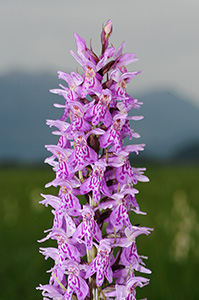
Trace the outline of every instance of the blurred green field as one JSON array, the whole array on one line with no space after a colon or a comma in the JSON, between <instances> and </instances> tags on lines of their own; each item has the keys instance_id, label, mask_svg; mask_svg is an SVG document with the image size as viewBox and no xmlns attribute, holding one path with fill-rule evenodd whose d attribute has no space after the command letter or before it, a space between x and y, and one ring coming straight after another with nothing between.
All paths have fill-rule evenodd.
<instances>
[{"instance_id":1,"label":"blurred green field","mask_svg":"<svg viewBox=\"0 0 199 300\"><path fill-rule=\"evenodd\" d=\"M139 183L137 187L141 191L137 198L142 211L147 211L147 216L138 216L132 215L133 222L138 223L142 226L149 226L155 229L150 237L141 236L137 239L139 254L148 256L147 266L154 272L149 276L151 280L150 284L142 289L137 288L138 299L146 297L150 300L188 300L194 300L199 299L199 174L199 166L149 166L146 174L150 179L150 183ZM50 210L37 203L41 200L40 193L56 193L55 189L49 189L45 191L44 185L54 177L53 171L49 169L7 168L1 168L0 173L1 205L0 214L0 237L1 241L0 254L0 300L32 300L42 299L41 292L34 289L39 283L46 284L49 276L44 272L51 267L51 261L45 261L42 255L38 253L39 245L36 240L44 237L44 230L52 227L52 216ZM42 243L43 247L52 245L52 241Z\"/></svg>"}]
</instances>

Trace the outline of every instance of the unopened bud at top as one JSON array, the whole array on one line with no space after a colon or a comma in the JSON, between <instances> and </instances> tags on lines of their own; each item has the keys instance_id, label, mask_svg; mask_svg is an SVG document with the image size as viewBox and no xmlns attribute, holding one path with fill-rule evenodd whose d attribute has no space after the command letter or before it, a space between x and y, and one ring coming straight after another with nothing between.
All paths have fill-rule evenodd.
<instances>
[{"instance_id":1,"label":"unopened bud at top","mask_svg":"<svg viewBox=\"0 0 199 300\"><path fill-rule=\"evenodd\" d=\"M103 48L102 48L104 53L105 50L108 46L108 41L113 29L111 20L108 20L108 21L104 27L103 25L103 28L101 36L101 41Z\"/></svg>"}]
</instances>

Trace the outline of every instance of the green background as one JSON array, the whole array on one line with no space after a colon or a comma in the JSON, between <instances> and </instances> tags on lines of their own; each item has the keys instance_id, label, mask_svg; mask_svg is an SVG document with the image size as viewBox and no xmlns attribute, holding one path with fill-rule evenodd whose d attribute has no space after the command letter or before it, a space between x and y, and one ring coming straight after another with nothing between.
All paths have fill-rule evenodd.
<instances>
[{"instance_id":1,"label":"green background","mask_svg":"<svg viewBox=\"0 0 199 300\"><path fill-rule=\"evenodd\" d=\"M154 227L154 230L150 236L141 236L137 237L138 254L148 256L147 267L152 270L152 274L146 276L152 280L149 285L141 289L137 288L137 299L146 297L150 300L198 299L199 259L199 166L179 165L148 165L146 174L151 180L147 183L140 183L136 186L140 192L137 198L141 210L147 212L146 216L131 215L132 222L138 223L142 226ZM22 299L31 300L42 299L41 292L35 289L40 283L44 284L48 283L49 274L45 272L53 265L50 259L46 261L42 255L38 253L38 248L53 245L52 240L41 244L36 241L44 237L44 230L52 227L52 218L51 209L37 203L42 199L40 193L57 193L55 188L44 189L45 184L54 178L54 172L48 168L29 168L1 168L0 173L1 204L0 215L0 236L1 240L0 255L0 300Z\"/></svg>"}]
</instances>

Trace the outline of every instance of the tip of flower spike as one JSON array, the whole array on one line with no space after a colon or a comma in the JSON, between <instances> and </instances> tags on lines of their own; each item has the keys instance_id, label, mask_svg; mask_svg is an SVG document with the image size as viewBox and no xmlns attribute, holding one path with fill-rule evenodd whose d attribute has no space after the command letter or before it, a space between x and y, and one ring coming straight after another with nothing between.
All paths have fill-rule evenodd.
<instances>
[{"instance_id":1,"label":"tip of flower spike","mask_svg":"<svg viewBox=\"0 0 199 300\"><path fill-rule=\"evenodd\" d=\"M111 20L108 20L106 24L103 29L104 29L106 36L107 37L109 37L111 35L113 28Z\"/></svg>"},{"instance_id":2,"label":"tip of flower spike","mask_svg":"<svg viewBox=\"0 0 199 300\"><path fill-rule=\"evenodd\" d=\"M112 23L111 20L108 20L105 26L103 25L101 36L102 49L102 53L105 53L103 52L107 49L108 45L108 41L113 29Z\"/></svg>"}]
</instances>

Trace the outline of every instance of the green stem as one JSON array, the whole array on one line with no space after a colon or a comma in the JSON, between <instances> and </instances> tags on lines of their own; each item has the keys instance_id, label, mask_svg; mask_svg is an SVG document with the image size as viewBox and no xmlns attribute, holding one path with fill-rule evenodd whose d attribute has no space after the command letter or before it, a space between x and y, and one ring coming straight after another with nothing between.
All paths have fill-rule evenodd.
<instances>
[{"instance_id":1,"label":"green stem","mask_svg":"<svg viewBox=\"0 0 199 300\"><path fill-rule=\"evenodd\" d=\"M82 171L80 170L78 171L79 175L79 178L82 184L84 181L84 177L83 179Z\"/></svg>"},{"instance_id":2,"label":"green stem","mask_svg":"<svg viewBox=\"0 0 199 300\"><path fill-rule=\"evenodd\" d=\"M55 274L53 270L52 273L58 283L62 288L65 292L66 290L66 289L63 285L58 279Z\"/></svg>"},{"instance_id":3,"label":"green stem","mask_svg":"<svg viewBox=\"0 0 199 300\"><path fill-rule=\"evenodd\" d=\"M101 294L104 300L106 300L106 298L101 288L102 287L98 287L95 280L92 281L94 282L96 287L97 287L97 289ZM98 298L95 299L98 300L99 300L99 292L98 294Z\"/></svg>"},{"instance_id":4,"label":"green stem","mask_svg":"<svg viewBox=\"0 0 199 300\"><path fill-rule=\"evenodd\" d=\"M108 165L108 148L106 148L106 162Z\"/></svg>"},{"instance_id":5,"label":"green stem","mask_svg":"<svg viewBox=\"0 0 199 300\"><path fill-rule=\"evenodd\" d=\"M116 243L117 237L117 233L115 227L114 228L114 245Z\"/></svg>"},{"instance_id":6,"label":"green stem","mask_svg":"<svg viewBox=\"0 0 199 300\"><path fill-rule=\"evenodd\" d=\"M89 286L90 292L90 300L99 300L99 292L97 288L93 283L93 281L92 277L89 278L89 282L90 288ZM97 252L96 248L93 244L93 248L92 246L91 250L87 250L87 260L88 264L90 264L92 260L93 261L96 256ZM90 197L90 206L94 206L95 204L92 197Z\"/></svg>"}]
</instances>

